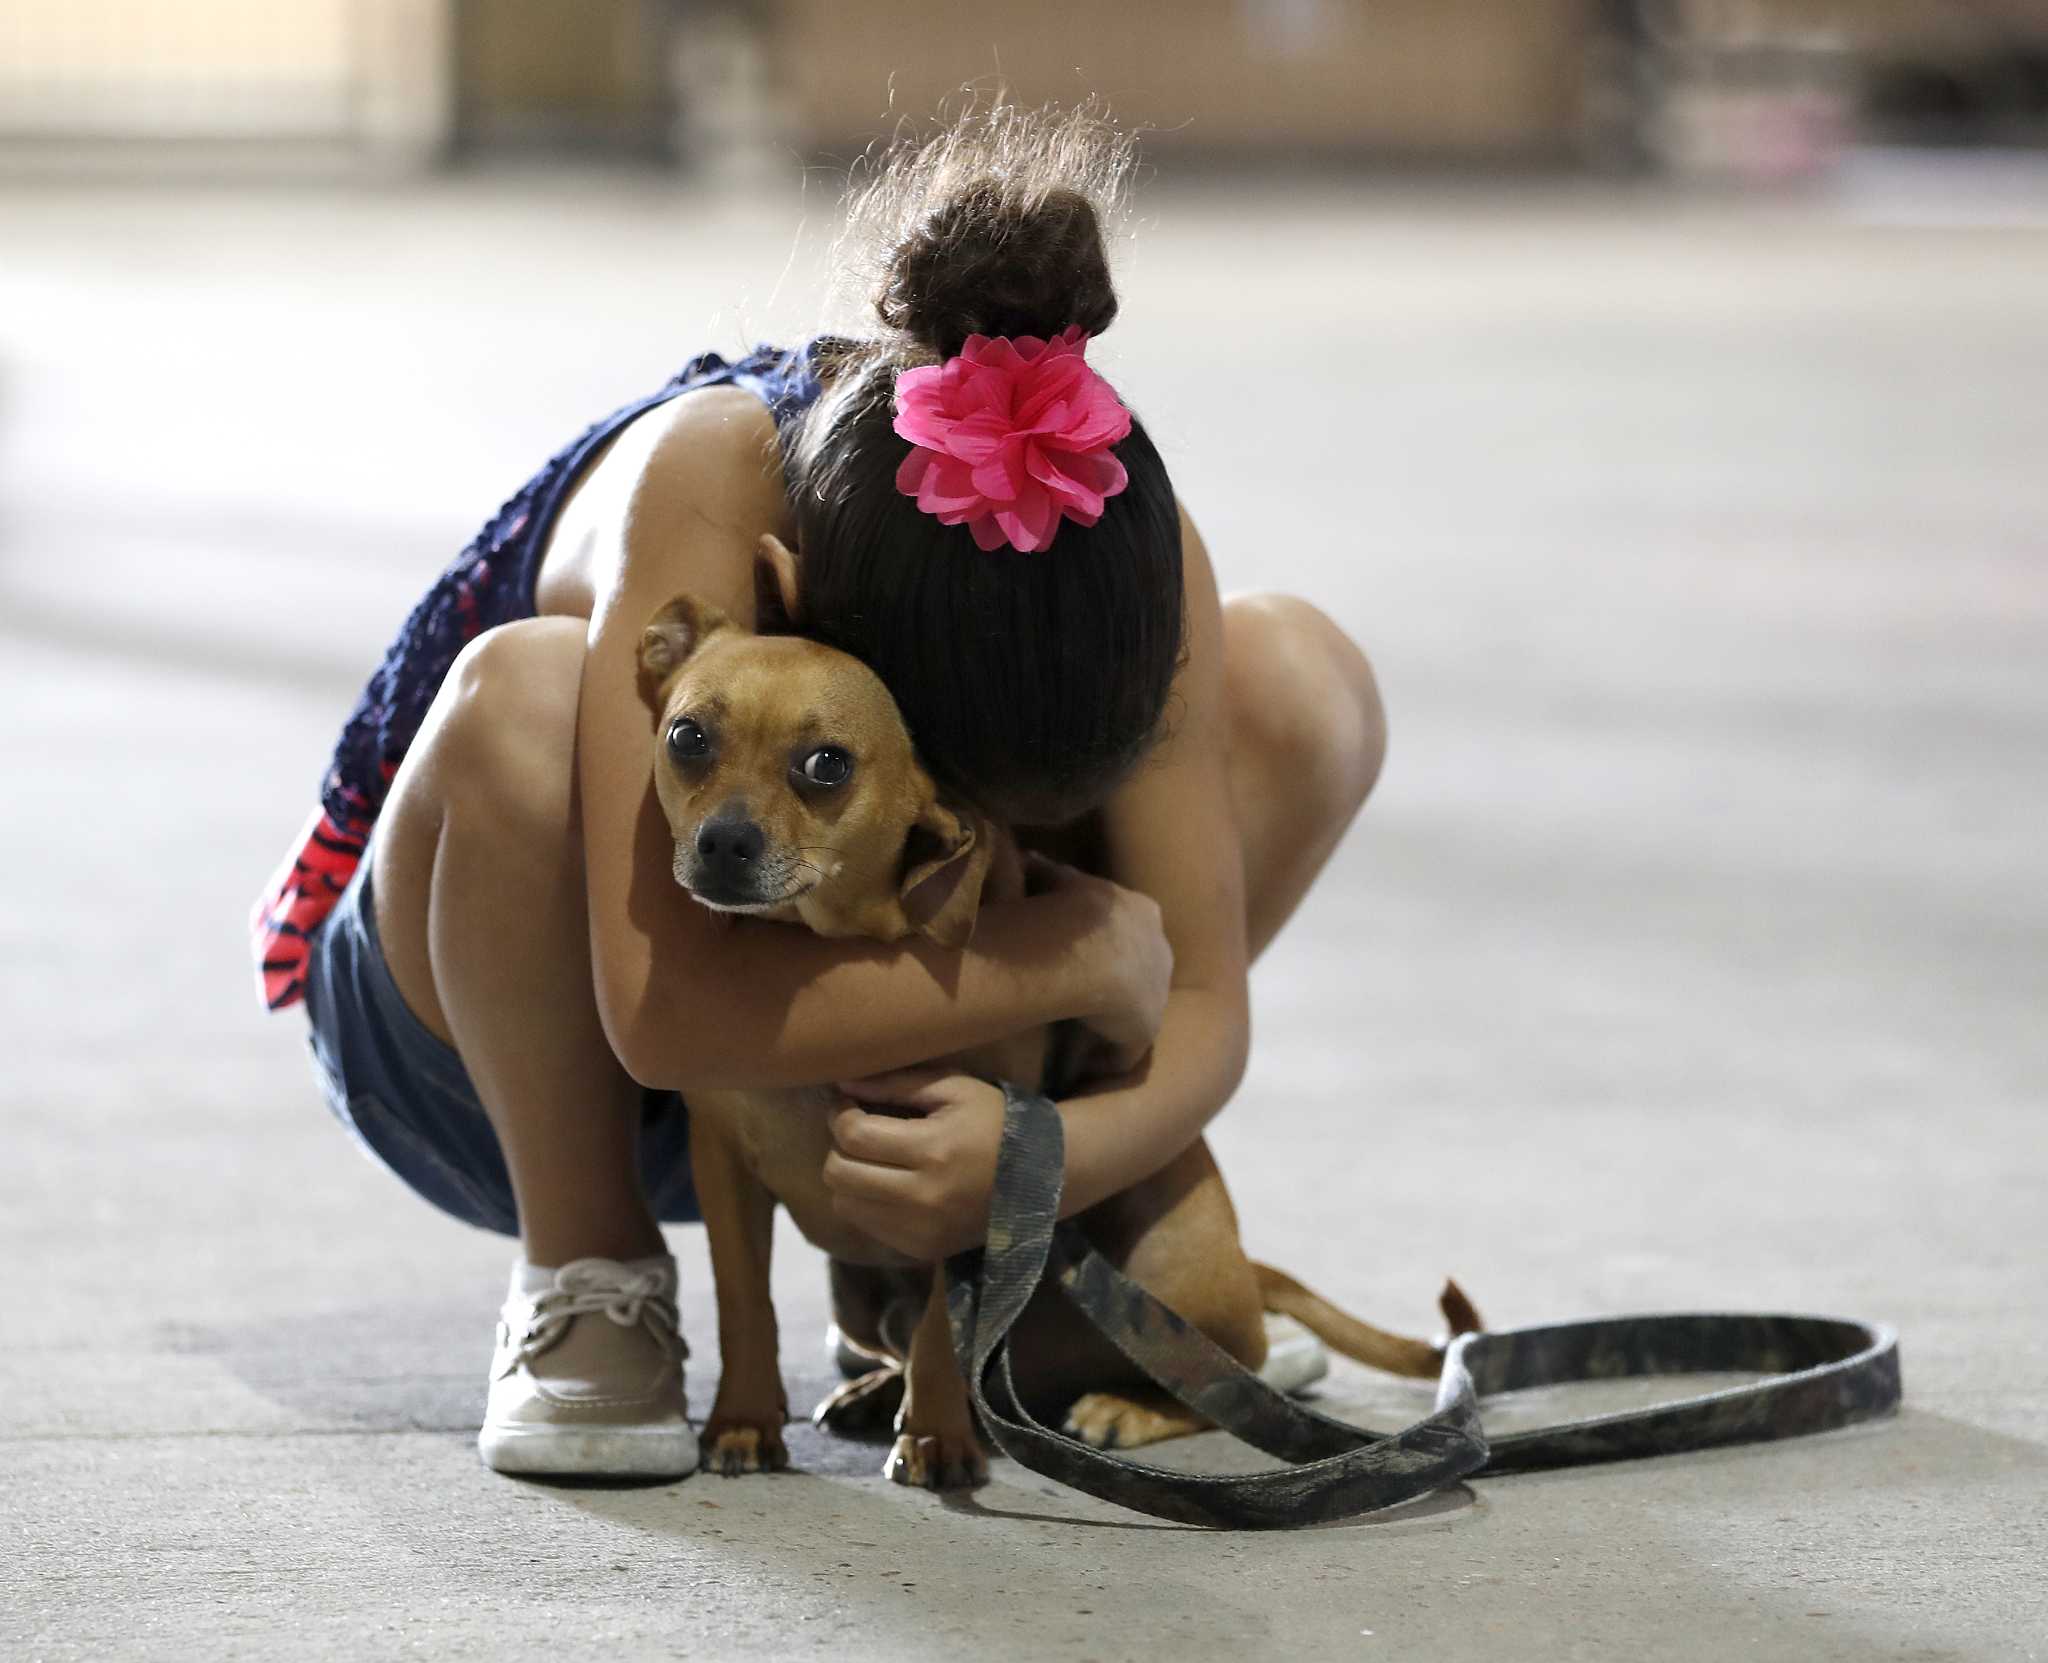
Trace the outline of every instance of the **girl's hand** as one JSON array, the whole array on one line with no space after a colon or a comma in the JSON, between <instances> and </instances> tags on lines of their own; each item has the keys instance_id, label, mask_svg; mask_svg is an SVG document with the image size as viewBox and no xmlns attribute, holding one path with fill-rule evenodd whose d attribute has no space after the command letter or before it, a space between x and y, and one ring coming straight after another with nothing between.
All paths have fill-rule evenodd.
<instances>
[{"instance_id":1,"label":"girl's hand","mask_svg":"<svg viewBox=\"0 0 2048 1663\"><path fill-rule=\"evenodd\" d=\"M1080 1071L1086 1075L1121 1075L1133 1070L1149 1051L1163 1019L1173 980L1174 956L1158 905L1147 895L1030 851L1026 855L1027 893L1040 894L1058 891L1091 909L1091 927L1083 941L1094 950L1105 974L1104 998L1097 1008L1080 1016L1092 1044Z\"/></svg>"},{"instance_id":2,"label":"girl's hand","mask_svg":"<svg viewBox=\"0 0 2048 1663\"><path fill-rule=\"evenodd\" d=\"M839 1085L855 1101L834 1113L830 1128L836 1148L826 1156L823 1175L839 1217L910 1259L933 1264L959 1250L984 1244L1005 1110L1001 1088L970 1076L924 1067ZM898 1112L871 1112L863 1103Z\"/></svg>"}]
</instances>

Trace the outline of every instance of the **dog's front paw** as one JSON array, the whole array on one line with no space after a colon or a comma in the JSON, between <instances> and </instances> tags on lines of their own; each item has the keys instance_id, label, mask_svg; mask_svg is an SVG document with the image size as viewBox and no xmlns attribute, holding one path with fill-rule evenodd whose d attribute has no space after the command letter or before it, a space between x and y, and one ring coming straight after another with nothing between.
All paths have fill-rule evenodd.
<instances>
[{"instance_id":1,"label":"dog's front paw","mask_svg":"<svg viewBox=\"0 0 2048 1663\"><path fill-rule=\"evenodd\" d=\"M886 1477L899 1484L936 1490L975 1487L988 1481L988 1460L971 1430L959 1433L935 1434L900 1433L883 1470Z\"/></svg>"},{"instance_id":2,"label":"dog's front paw","mask_svg":"<svg viewBox=\"0 0 2048 1663\"><path fill-rule=\"evenodd\" d=\"M722 1419L714 1416L700 1436L701 1466L707 1471L730 1477L751 1473L780 1471L788 1467L788 1453L779 1423L752 1420Z\"/></svg>"},{"instance_id":3,"label":"dog's front paw","mask_svg":"<svg viewBox=\"0 0 2048 1663\"><path fill-rule=\"evenodd\" d=\"M854 1438L874 1437L891 1429L904 1399L904 1374L901 1367L888 1363L839 1386L816 1406L811 1417L814 1425L833 1434Z\"/></svg>"}]
</instances>

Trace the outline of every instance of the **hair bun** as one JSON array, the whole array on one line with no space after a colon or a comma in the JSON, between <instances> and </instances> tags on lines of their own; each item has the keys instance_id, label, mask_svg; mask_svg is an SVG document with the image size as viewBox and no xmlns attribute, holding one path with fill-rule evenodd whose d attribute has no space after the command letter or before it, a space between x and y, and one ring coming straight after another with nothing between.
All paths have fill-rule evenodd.
<instances>
[{"instance_id":1,"label":"hair bun","mask_svg":"<svg viewBox=\"0 0 2048 1663\"><path fill-rule=\"evenodd\" d=\"M995 178L982 177L959 187L915 222L890 254L875 304L881 319L944 358L958 353L969 335L1050 337L1073 325L1094 336L1108 328L1118 312L1100 220L1093 202L1081 191L1062 184L1027 195Z\"/></svg>"}]
</instances>

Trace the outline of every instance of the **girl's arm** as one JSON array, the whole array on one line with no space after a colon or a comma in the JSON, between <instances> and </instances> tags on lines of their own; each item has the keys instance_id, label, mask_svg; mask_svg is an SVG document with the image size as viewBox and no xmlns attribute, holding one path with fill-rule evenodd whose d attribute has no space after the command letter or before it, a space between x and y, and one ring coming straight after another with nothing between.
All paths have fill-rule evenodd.
<instances>
[{"instance_id":1,"label":"girl's arm","mask_svg":"<svg viewBox=\"0 0 2048 1663\"><path fill-rule=\"evenodd\" d=\"M1182 527L1189 642L1166 741L1107 805L1108 864L1113 877L1159 902L1175 960L1165 1016L1150 1056L1134 1070L1062 1103L1068 1157L1062 1212L1071 1215L1151 1175L1192 1142L1235 1090L1246 1063L1249 1034L1243 857L1228 785L1220 603L1206 550L1184 512ZM850 1096L920 1113L914 1121L847 1108L834 1117L835 1152L827 1158L826 1177L847 1220L910 1256L934 1259L983 1240L1001 1121L1001 1094L966 1076L919 1070L847 1084Z\"/></svg>"},{"instance_id":2,"label":"girl's arm","mask_svg":"<svg viewBox=\"0 0 2048 1663\"><path fill-rule=\"evenodd\" d=\"M1194 1141L1235 1091L1246 1067L1249 1045L1248 965L1243 853L1230 796L1220 600L1206 548L1184 510L1181 517L1188 618L1188 659L1177 681L1168 739L1106 806L1107 871L1118 883L1148 895L1160 905L1175 964L1164 1019L1148 1058L1131 1073L1099 1084L1062 1105L1067 1137L1067 1182L1061 1210L1069 1216L1153 1174Z\"/></svg>"},{"instance_id":3,"label":"girl's arm","mask_svg":"<svg viewBox=\"0 0 2048 1663\"><path fill-rule=\"evenodd\" d=\"M754 618L754 551L761 532L780 528L787 514L773 421L749 393L721 389L687 394L622 435L586 488L608 494L591 523L617 528L610 547L591 550L596 593L578 717L578 776L595 982L600 1015L613 1050L634 1078L657 1087L779 1087L895 1068L1051 1021L1083 1017L1149 1032L1164 1004L1171 959L1151 905L1111 884L1074 877L1045 895L987 908L969 950L827 941L784 926L726 920L690 902L669 877L671 836L651 787L653 721L638 692L637 647L646 620L678 591L691 590L749 626Z\"/></svg>"}]
</instances>

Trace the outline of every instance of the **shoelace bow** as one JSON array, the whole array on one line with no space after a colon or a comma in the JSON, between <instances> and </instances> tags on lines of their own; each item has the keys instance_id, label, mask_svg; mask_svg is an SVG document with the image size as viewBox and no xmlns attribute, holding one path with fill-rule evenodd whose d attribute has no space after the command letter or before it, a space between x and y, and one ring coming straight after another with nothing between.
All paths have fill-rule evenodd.
<instances>
[{"instance_id":1,"label":"shoelace bow","mask_svg":"<svg viewBox=\"0 0 2048 1663\"><path fill-rule=\"evenodd\" d=\"M578 1260L556 1272L556 1286L538 1296L517 1345L517 1361L527 1363L560 1341L576 1317L601 1314L622 1327L644 1326L666 1354L678 1360L689 1356L672 1299L666 1295L663 1276L653 1271L630 1272L612 1261Z\"/></svg>"}]
</instances>

